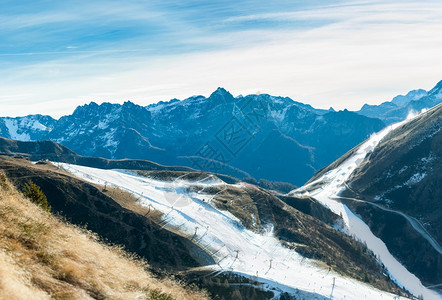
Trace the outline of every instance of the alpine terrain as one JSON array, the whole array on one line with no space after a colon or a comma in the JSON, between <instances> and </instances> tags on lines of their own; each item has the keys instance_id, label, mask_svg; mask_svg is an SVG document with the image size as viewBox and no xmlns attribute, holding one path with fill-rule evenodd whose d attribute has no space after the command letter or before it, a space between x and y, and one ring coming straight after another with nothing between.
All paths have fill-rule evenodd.
<instances>
[{"instance_id":1,"label":"alpine terrain","mask_svg":"<svg viewBox=\"0 0 442 300\"><path fill-rule=\"evenodd\" d=\"M304 195L312 197L331 209L335 213L341 215L347 225L344 230L366 243L369 249L373 250L397 281L408 285L409 290L416 295L422 295L426 298L438 299L439 296L428 289L437 290L440 286L442 252L440 245L441 215L439 186L441 181L440 174L440 130L442 114L442 104L418 116L411 116L405 121L389 126L346 154L342 158L320 172L304 186L289 193L298 196Z\"/></svg>"}]
</instances>

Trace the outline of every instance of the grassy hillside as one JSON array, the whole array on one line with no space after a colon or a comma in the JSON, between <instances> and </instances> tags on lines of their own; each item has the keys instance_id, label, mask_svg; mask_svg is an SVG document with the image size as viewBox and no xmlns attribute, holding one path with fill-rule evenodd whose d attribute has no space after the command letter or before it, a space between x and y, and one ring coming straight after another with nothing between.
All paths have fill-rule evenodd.
<instances>
[{"instance_id":1,"label":"grassy hillside","mask_svg":"<svg viewBox=\"0 0 442 300\"><path fill-rule=\"evenodd\" d=\"M204 294L186 289L170 279L159 280L147 271L148 265L144 262L131 257L119 248L105 245L99 242L96 236L89 232L74 226L66 224L32 203L16 190L3 173L0 173L0 299L120 299L198 299L205 298Z\"/></svg>"}]
</instances>

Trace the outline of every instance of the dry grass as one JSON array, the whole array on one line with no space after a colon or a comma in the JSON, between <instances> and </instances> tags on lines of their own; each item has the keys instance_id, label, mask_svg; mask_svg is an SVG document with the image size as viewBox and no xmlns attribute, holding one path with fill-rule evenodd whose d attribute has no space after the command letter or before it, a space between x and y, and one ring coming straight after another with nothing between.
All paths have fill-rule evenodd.
<instances>
[{"instance_id":1,"label":"dry grass","mask_svg":"<svg viewBox=\"0 0 442 300\"><path fill-rule=\"evenodd\" d=\"M131 257L121 249L104 245L98 242L96 236L89 232L71 225L66 224L41 209L23 197L0 172L0 299L47 299L51 298L60 299L196 299L207 298L203 293L188 290L171 279L156 279L147 270L147 264Z\"/></svg>"},{"instance_id":2,"label":"dry grass","mask_svg":"<svg viewBox=\"0 0 442 300\"><path fill-rule=\"evenodd\" d=\"M233 214L236 217L241 220L242 224L247 228L254 231L259 232L263 229L262 224L258 210L254 201L247 192L247 189L238 188L233 186L229 186L225 188L209 188L205 190L207 192L211 194L216 195L213 200L214 203L217 208L222 210L226 210Z\"/></svg>"},{"instance_id":3,"label":"dry grass","mask_svg":"<svg viewBox=\"0 0 442 300\"><path fill-rule=\"evenodd\" d=\"M112 186L110 187L105 187L101 185L95 184L94 186L101 190L103 193L111 198L116 202L123 207L136 213L144 216L148 216L150 220L154 221L156 223L160 223L163 213L150 207L144 206L139 203L139 199L132 194L117 187Z\"/></svg>"}]
</instances>

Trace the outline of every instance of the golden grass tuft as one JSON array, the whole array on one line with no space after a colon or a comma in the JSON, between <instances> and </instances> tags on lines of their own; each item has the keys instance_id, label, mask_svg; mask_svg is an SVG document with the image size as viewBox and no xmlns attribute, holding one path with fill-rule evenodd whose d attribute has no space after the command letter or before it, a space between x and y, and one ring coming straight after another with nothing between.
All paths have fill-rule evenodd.
<instances>
[{"instance_id":1,"label":"golden grass tuft","mask_svg":"<svg viewBox=\"0 0 442 300\"><path fill-rule=\"evenodd\" d=\"M203 299L207 297L204 293L187 289L171 279L158 279L147 271L148 265L142 261L130 256L120 248L108 246L99 242L97 236L85 230L63 222L29 201L19 192L15 188L0 171L0 300L7 299L165 299Z\"/></svg>"}]
</instances>

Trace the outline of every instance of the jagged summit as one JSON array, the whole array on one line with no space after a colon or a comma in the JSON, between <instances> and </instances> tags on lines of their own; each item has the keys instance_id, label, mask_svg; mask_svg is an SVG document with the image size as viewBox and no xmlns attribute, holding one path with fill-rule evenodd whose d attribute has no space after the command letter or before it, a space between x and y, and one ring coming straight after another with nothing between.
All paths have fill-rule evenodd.
<instances>
[{"instance_id":1,"label":"jagged summit","mask_svg":"<svg viewBox=\"0 0 442 300\"><path fill-rule=\"evenodd\" d=\"M209 99L214 99L218 101L231 102L235 100L235 99L232 94L225 89L221 87L218 87L209 97Z\"/></svg>"},{"instance_id":2,"label":"jagged summit","mask_svg":"<svg viewBox=\"0 0 442 300\"><path fill-rule=\"evenodd\" d=\"M392 103L398 106L402 106L410 102L410 101L417 100L425 96L427 96L428 92L426 90L420 89L416 89L418 90L413 90L409 92L404 96L405 95L399 95L393 98L391 102Z\"/></svg>"},{"instance_id":3,"label":"jagged summit","mask_svg":"<svg viewBox=\"0 0 442 300\"><path fill-rule=\"evenodd\" d=\"M442 89L442 80L440 81L439 81L435 87L431 89L428 93L429 96L437 96L438 98L442 99L442 93L441 95Z\"/></svg>"},{"instance_id":4,"label":"jagged summit","mask_svg":"<svg viewBox=\"0 0 442 300\"><path fill-rule=\"evenodd\" d=\"M215 94L229 94L230 96L230 92L228 92L225 88L221 87L218 87L212 94L212 95Z\"/></svg>"}]
</instances>

